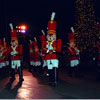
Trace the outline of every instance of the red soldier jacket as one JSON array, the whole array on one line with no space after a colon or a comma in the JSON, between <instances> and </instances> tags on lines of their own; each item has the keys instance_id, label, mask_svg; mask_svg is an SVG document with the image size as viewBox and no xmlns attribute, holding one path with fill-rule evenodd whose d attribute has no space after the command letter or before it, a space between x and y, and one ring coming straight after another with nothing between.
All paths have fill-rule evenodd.
<instances>
[{"instance_id":1,"label":"red soldier jacket","mask_svg":"<svg viewBox=\"0 0 100 100\"><path fill-rule=\"evenodd\" d=\"M37 42L32 42L32 44L29 44L30 53L29 51L30 62L31 61L40 61L40 55L38 51L38 49ZM34 50L37 49L37 51Z\"/></svg>"},{"instance_id":2,"label":"red soldier jacket","mask_svg":"<svg viewBox=\"0 0 100 100\"><path fill-rule=\"evenodd\" d=\"M98 52L99 56L98 54L98 60L100 60L100 43L98 41L97 43Z\"/></svg>"},{"instance_id":3,"label":"red soldier jacket","mask_svg":"<svg viewBox=\"0 0 100 100\"><path fill-rule=\"evenodd\" d=\"M68 47L69 57L70 62L72 60L79 60L79 56L75 54L77 53L76 52L75 48Z\"/></svg>"},{"instance_id":4,"label":"red soldier jacket","mask_svg":"<svg viewBox=\"0 0 100 100\"><path fill-rule=\"evenodd\" d=\"M5 56L5 61L6 61L10 60L8 58L8 49L6 47Z\"/></svg>"},{"instance_id":5,"label":"red soldier jacket","mask_svg":"<svg viewBox=\"0 0 100 100\"><path fill-rule=\"evenodd\" d=\"M33 57L35 62L42 60L41 59L40 60L41 56L39 52L39 49L37 43L37 41L35 41L34 43L33 41L34 48Z\"/></svg>"},{"instance_id":6,"label":"red soldier jacket","mask_svg":"<svg viewBox=\"0 0 100 100\"><path fill-rule=\"evenodd\" d=\"M8 50L9 46L7 46L6 42L5 45L6 43L5 50L5 61L9 61L8 57L9 58Z\"/></svg>"},{"instance_id":7,"label":"red soldier jacket","mask_svg":"<svg viewBox=\"0 0 100 100\"><path fill-rule=\"evenodd\" d=\"M5 63L6 52L5 54L5 52L1 53L0 51L0 56L1 54L0 59L0 63Z\"/></svg>"},{"instance_id":8,"label":"red soldier jacket","mask_svg":"<svg viewBox=\"0 0 100 100\"><path fill-rule=\"evenodd\" d=\"M42 60L40 59L41 57L39 52L33 52L33 61L36 61L34 62L38 61Z\"/></svg>"},{"instance_id":9,"label":"red soldier jacket","mask_svg":"<svg viewBox=\"0 0 100 100\"><path fill-rule=\"evenodd\" d=\"M22 48L23 50L22 45L18 45L15 50L16 50L17 54L14 55L14 56L10 54L13 52L13 47L12 46L8 47L8 52L11 57L11 60L20 60L20 56L22 55L22 50L23 52Z\"/></svg>"},{"instance_id":10,"label":"red soldier jacket","mask_svg":"<svg viewBox=\"0 0 100 100\"><path fill-rule=\"evenodd\" d=\"M29 55L30 61L32 61L33 55L33 46L32 48L33 44L29 44Z\"/></svg>"},{"instance_id":11,"label":"red soldier jacket","mask_svg":"<svg viewBox=\"0 0 100 100\"><path fill-rule=\"evenodd\" d=\"M57 53L60 53L61 51L61 39L57 39L59 40L52 42L49 46L49 42L47 41L43 41L42 44L42 49L46 55L45 56L45 60L56 59L58 59L58 57Z\"/></svg>"},{"instance_id":12,"label":"red soldier jacket","mask_svg":"<svg viewBox=\"0 0 100 100\"><path fill-rule=\"evenodd\" d=\"M41 45L42 55L42 60L46 60L45 57L45 50L43 48L45 41L46 43L45 36L46 35L41 35L40 37L41 43L42 47Z\"/></svg>"}]
</instances>

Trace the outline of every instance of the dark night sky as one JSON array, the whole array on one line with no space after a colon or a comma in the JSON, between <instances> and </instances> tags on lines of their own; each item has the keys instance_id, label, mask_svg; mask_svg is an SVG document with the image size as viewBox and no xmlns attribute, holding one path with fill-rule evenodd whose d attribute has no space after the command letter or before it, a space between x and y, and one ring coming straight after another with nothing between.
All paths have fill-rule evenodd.
<instances>
[{"instance_id":1,"label":"dark night sky","mask_svg":"<svg viewBox=\"0 0 100 100\"><path fill-rule=\"evenodd\" d=\"M55 11L56 13L56 18L55 18L58 24L57 27L57 31L58 37L65 37L66 39L66 34L71 30L69 30L72 25L73 27L74 22L75 8L75 0L0 0L1 2L1 10L0 8L1 16L1 25L0 34L3 33L9 34L8 26L9 28L9 22L13 22L15 26L16 25L20 23L26 23L28 25L28 29L31 34L39 36L37 35L39 34L40 36L41 32L41 29L44 29L46 32L47 22L49 21L52 11ZM100 8L99 3L100 5L100 0L94 0L94 4L95 12L97 19L100 20L100 15L99 10ZM3 36L5 35L1 35L1 37ZM7 30L6 28L7 25ZM6 18L5 16L6 14Z\"/></svg>"}]
</instances>

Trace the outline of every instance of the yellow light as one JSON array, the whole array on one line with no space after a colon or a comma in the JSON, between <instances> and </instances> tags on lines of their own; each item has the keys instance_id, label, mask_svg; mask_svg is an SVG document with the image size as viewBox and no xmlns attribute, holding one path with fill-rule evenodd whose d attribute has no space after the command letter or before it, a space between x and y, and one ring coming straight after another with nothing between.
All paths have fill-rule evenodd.
<instances>
[{"instance_id":1,"label":"yellow light","mask_svg":"<svg viewBox=\"0 0 100 100\"><path fill-rule=\"evenodd\" d=\"M18 26L15 27L18 28Z\"/></svg>"},{"instance_id":2,"label":"yellow light","mask_svg":"<svg viewBox=\"0 0 100 100\"><path fill-rule=\"evenodd\" d=\"M26 28L26 26L21 26L21 29L25 30Z\"/></svg>"}]
</instances>

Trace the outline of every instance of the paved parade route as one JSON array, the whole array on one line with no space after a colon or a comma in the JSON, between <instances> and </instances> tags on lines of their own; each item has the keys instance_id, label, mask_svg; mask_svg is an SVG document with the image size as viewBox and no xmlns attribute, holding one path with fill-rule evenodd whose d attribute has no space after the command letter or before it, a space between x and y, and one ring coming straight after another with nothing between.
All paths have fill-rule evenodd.
<instances>
[{"instance_id":1,"label":"paved parade route","mask_svg":"<svg viewBox=\"0 0 100 100\"><path fill-rule=\"evenodd\" d=\"M24 81L21 83L19 83L18 75L16 73L16 79L13 83L9 82L9 77L2 80L0 80L0 99L16 99L14 98L21 99L71 99L69 98L73 99L77 98L78 99L93 99L100 98L100 82L94 81L95 80L90 80L82 78L72 78L68 77L66 73L64 73L61 75L60 76L59 82L57 86L58 87L54 87L48 86L48 84L46 78L42 77L34 77L31 73L26 70L24 70Z\"/></svg>"}]
</instances>

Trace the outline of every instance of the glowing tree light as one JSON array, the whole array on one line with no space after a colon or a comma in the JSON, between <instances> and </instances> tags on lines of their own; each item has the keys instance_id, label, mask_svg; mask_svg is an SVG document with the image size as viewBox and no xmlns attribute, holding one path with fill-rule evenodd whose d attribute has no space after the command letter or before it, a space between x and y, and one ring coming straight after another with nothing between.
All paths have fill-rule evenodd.
<instances>
[{"instance_id":1,"label":"glowing tree light","mask_svg":"<svg viewBox=\"0 0 100 100\"><path fill-rule=\"evenodd\" d=\"M75 21L75 27L74 25L75 31L75 36L76 42L81 51L88 50L88 51L92 51L94 47L95 49L96 45L96 40L99 32L98 31L98 26L97 24L95 15L93 5L93 0L76 0L76 6Z\"/></svg>"}]
</instances>

